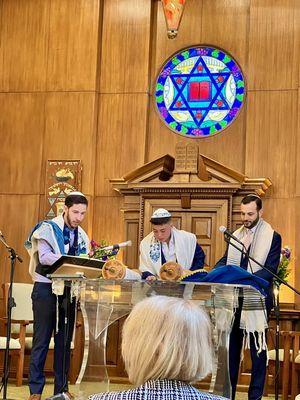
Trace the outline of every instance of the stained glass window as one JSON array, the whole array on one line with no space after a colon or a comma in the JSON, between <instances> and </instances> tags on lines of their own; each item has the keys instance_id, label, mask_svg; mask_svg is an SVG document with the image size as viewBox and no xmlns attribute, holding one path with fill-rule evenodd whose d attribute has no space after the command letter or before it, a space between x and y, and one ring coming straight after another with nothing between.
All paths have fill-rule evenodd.
<instances>
[{"instance_id":1,"label":"stained glass window","mask_svg":"<svg viewBox=\"0 0 300 400\"><path fill-rule=\"evenodd\" d=\"M237 116L243 104L245 97L245 81L241 69L235 60L222 50L216 48L204 46L186 48L173 56L164 64L156 80L155 93L155 99L157 110L160 116L170 129L177 133L187 137L195 138L211 136L219 133L233 122Z\"/></svg>"}]
</instances>

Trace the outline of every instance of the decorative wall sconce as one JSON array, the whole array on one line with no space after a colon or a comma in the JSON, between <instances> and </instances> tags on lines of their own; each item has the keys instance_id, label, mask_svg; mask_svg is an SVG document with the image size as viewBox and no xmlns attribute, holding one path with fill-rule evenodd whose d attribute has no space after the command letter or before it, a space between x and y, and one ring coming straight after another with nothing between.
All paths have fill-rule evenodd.
<instances>
[{"instance_id":1,"label":"decorative wall sconce","mask_svg":"<svg viewBox=\"0 0 300 400\"><path fill-rule=\"evenodd\" d=\"M167 30L168 38L172 39L176 37L177 35L185 4L187 0L161 0L163 7L165 17L167 26Z\"/></svg>"}]
</instances>

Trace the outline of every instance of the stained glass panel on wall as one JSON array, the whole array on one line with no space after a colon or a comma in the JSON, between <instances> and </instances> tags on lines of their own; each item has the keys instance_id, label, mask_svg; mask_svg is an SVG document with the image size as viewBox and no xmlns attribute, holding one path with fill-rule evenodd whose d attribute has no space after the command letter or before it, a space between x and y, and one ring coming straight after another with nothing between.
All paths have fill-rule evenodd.
<instances>
[{"instance_id":1,"label":"stained glass panel on wall","mask_svg":"<svg viewBox=\"0 0 300 400\"><path fill-rule=\"evenodd\" d=\"M183 136L193 138L206 137L218 134L235 120L243 104L245 97L245 80L240 67L232 57L222 50L216 48L203 46L185 48L177 53L164 64L157 77L155 89L155 97L156 107L160 117L171 130Z\"/></svg>"}]
</instances>

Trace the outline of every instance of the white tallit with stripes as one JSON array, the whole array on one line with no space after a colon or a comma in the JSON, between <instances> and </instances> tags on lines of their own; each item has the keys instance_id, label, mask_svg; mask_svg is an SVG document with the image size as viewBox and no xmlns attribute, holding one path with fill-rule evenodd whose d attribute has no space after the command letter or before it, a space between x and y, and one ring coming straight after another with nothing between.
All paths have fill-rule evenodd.
<instances>
[{"instance_id":1,"label":"white tallit with stripes","mask_svg":"<svg viewBox=\"0 0 300 400\"><path fill-rule=\"evenodd\" d=\"M160 269L162 265L161 254L161 243L155 237L153 231L141 241L140 248L140 264L139 268L141 272L148 271L155 275L159 276ZM174 237L175 249L175 253L177 262L185 269L189 269L192 265L193 260L195 253L196 246L197 242L196 237L193 233L187 232L183 230L179 230L172 226L172 233Z\"/></svg>"},{"instance_id":2,"label":"white tallit with stripes","mask_svg":"<svg viewBox=\"0 0 300 400\"><path fill-rule=\"evenodd\" d=\"M260 295L244 289L243 292L243 306L241 316L240 328L244 330L245 348L250 348L250 338L252 333L255 343L258 352L267 349L266 343L265 330L268 326L267 321L265 305L265 299L262 299ZM261 264L264 265L270 250L273 238L274 231L270 225L262 219L260 219L256 227L251 245L250 247L249 256L256 260ZM229 244L227 258L227 265L235 265L240 266L242 258L242 253L236 248L233 245ZM262 269L260 265L253 261L249 260L247 270L247 272L254 273ZM232 234L240 240L246 235L246 229L243 225ZM242 245L232 239L229 242L232 243L242 251ZM257 331L257 338L253 334Z\"/></svg>"},{"instance_id":3,"label":"white tallit with stripes","mask_svg":"<svg viewBox=\"0 0 300 400\"><path fill-rule=\"evenodd\" d=\"M270 224L269 224L262 219L260 219L256 227L251 245L249 255L256 260L261 264L264 265L270 250L273 238L274 231ZM239 266L241 262L242 252L241 254L242 245L230 238L230 243L232 243L240 249L240 250L229 244L227 259L227 265L235 265ZM243 225L232 234L241 241L246 234L246 229ZM253 261L250 261L251 267L248 262L247 271L254 273L262 269L258 264Z\"/></svg>"}]
</instances>

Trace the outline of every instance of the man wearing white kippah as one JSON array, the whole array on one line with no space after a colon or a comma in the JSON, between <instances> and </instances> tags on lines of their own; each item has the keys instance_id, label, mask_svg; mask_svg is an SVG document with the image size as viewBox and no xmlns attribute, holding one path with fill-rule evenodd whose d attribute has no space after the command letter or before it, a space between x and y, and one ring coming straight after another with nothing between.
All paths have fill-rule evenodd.
<instances>
[{"instance_id":1,"label":"man wearing white kippah","mask_svg":"<svg viewBox=\"0 0 300 400\"><path fill-rule=\"evenodd\" d=\"M159 275L160 268L165 262L174 261L178 263L185 269L196 270L204 267L205 256L204 252L198 243L194 234L183 230L178 230L173 226L170 212L166 209L160 208L155 210L150 220L152 224L152 232L141 241L140 248L140 264L139 268L142 273L142 279L151 280L156 280Z\"/></svg>"},{"instance_id":2,"label":"man wearing white kippah","mask_svg":"<svg viewBox=\"0 0 300 400\"><path fill-rule=\"evenodd\" d=\"M71 192L66 196L63 214L51 220L41 222L34 227L25 244L30 256L29 270L34 282L32 297L34 324L33 342L30 360L29 377L30 400L40 400L45 382L44 367L51 337L54 331L54 394L64 393L66 399L74 398L68 391L68 381L67 376L70 364L70 348L74 325L75 313L75 298L70 301L69 330L66 336L64 327L65 313L65 302L70 299L65 293L59 297L52 293L52 282L46 276L52 272L51 267L62 255L74 255L87 254L89 250L89 239L86 233L80 226L86 214L88 203L87 198L80 192ZM58 329L56 332L56 324L58 318Z\"/></svg>"}]
</instances>

